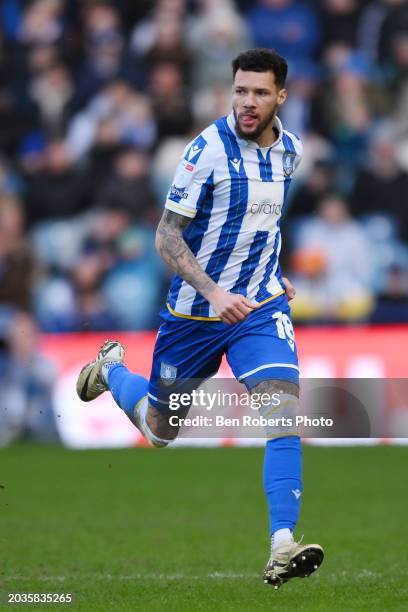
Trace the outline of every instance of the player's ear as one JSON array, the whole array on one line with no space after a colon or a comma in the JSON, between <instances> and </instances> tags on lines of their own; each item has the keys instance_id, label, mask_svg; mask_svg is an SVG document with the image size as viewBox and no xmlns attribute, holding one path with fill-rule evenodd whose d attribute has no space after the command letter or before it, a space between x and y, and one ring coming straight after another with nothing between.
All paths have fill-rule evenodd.
<instances>
[{"instance_id":1,"label":"player's ear","mask_svg":"<svg viewBox=\"0 0 408 612\"><path fill-rule=\"evenodd\" d=\"M283 105L286 100L287 96L287 90L285 89L280 89L278 93L277 102L279 106Z\"/></svg>"}]
</instances>

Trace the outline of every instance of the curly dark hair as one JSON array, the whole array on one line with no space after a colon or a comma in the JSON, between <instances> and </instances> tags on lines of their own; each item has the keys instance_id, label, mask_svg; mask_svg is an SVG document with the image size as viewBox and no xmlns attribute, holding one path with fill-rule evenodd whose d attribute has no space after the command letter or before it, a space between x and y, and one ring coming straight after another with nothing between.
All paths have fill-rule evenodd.
<instances>
[{"instance_id":1,"label":"curly dark hair","mask_svg":"<svg viewBox=\"0 0 408 612\"><path fill-rule=\"evenodd\" d=\"M280 88L284 88L288 70L288 66L286 60L273 49L259 48L243 52L236 57L232 62L233 77L235 77L237 71L240 69L244 71L265 72L271 71L275 76L276 85Z\"/></svg>"}]
</instances>

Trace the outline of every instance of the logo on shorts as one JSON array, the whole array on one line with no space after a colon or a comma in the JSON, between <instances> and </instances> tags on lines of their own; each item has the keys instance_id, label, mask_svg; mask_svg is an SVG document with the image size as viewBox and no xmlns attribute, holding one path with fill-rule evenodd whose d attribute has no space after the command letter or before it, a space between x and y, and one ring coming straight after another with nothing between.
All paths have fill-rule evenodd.
<instances>
[{"instance_id":1,"label":"logo on shorts","mask_svg":"<svg viewBox=\"0 0 408 612\"><path fill-rule=\"evenodd\" d=\"M161 380L164 385L166 386L170 386L175 381L177 374L177 369L176 367L166 363L162 362L161 361L160 374Z\"/></svg>"}]
</instances>

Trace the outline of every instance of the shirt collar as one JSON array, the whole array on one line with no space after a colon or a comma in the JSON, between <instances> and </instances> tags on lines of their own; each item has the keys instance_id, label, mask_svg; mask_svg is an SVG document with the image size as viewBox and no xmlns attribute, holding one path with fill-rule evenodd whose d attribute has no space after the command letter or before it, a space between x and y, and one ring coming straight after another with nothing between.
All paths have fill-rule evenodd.
<instances>
[{"instance_id":1,"label":"shirt collar","mask_svg":"<svg viewBox=\"0 0 408 612\"><path fill-rule=\"evenodd\" d=\"M227 116L227 123L233 133L237 139L238 143L242 146L246 146L257 149L261 147L254 141L244 139L239 136L236 131L236 122L235 117L233 111ZM283 127L281 122L278 116L276 116L273 125L278 131L278 137L272 145L263 148L267 149L276 147L280 143L282 139L283 131Z\"/></svg>"}]
</instances>

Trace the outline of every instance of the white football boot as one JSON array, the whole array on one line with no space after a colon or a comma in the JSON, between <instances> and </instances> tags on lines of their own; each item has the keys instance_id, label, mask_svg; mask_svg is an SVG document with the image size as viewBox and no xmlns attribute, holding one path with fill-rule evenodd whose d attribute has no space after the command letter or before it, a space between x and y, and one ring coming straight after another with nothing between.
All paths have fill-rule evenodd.
<instances>
[{"instance_id":1,"label":"white football boot","mask_svg":"<svg viewBox=\"0 0 408 612\"><path fill-rule=\"evenodd\" d=\"M79 374L76 386L77 393L81 400L86 402L94 399L106 391L108 387L102 374L102 367L105 363L116 362L123 362L125 354L124 346L119 342L111 340L106 340L100 350L95 360L84 366Z\"/></svg>"},{"instance_id":2,"label":"white football boot","mask_svg":"<svg viewBox=\"0 0 408 612\"><path fill-rule=\"evenodd\" d=\"M296 577L305 578L318 569L322 562L324 557L324 552L321 546L317 544L302 545L300 542L288 542L271 551L269 560L263 574L264 583L272 585L276 590L289 580Z\"/></svg>"}]
</instances>

